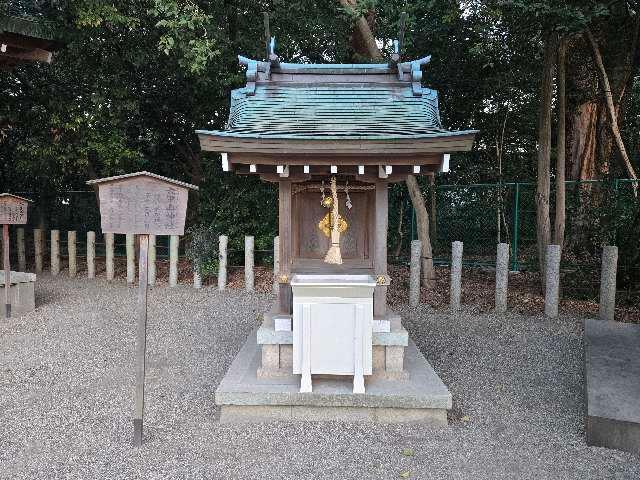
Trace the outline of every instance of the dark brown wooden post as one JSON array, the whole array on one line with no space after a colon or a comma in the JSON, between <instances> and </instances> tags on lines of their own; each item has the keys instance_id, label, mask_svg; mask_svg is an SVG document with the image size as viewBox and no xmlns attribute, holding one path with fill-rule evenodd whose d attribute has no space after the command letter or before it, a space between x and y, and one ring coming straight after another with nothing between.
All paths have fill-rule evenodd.
<instances>
[{"instance_id":1,"label":"dark brown wooden post","mask_svg":"<svg viewBox=\"0 0 640 480\"><path fill-rule=\"evenodd\" d=\"M387 242L388 220L388 183L384 181L377 181L375 184L375 222L374 245L374 271L376 276L387 275ZM374 292L374 316L384 316L387 312L387 285L377 285Z\"/></svg>"},{"instance_id":2,"label":"dark brown wooden post","mask_svg":"<svg viewBox=\"0 0 640 480\"><path fill-rule=\"evenodd\" d=\"M292 194L291 181L285 180L279 182L279 226L280 248L280 277L286 276L287 279L285 283L282 278L278 279L280 283L278 296L280 313L291 314L291 287L289 283L291 272L291 251L292 239L291 228Z\"/></svg>"},{"instance_id":3,"label":"dark brown wooden post","mask_svg":"<svg viewBox=\"0 0 640 480\"><path fill-rule=\"evenodd\" d=\"M146 337L147 307L147 288L148 256L149 236L145 234L139 236L140 242L139 255L139 279L137 332L136 349L136 378L135 407L133 423L134 425L134 446L138 447L142 445L143 429L144 397L145 371Z\"/></svg>"},{"instance_id":4,"label":"dark brown wooden post","mask_svg":"<svg viewBox=\"0 0 640 480\"><path fill-rule=\"evenodd\" d=\"M4 275L5 287L5 292L6 318L11 318L10 286L11 286L10 277L10 267L9 244L9 224L3 224L3 247L4 267L5 277Z\"/></svg>"}]
</instances>

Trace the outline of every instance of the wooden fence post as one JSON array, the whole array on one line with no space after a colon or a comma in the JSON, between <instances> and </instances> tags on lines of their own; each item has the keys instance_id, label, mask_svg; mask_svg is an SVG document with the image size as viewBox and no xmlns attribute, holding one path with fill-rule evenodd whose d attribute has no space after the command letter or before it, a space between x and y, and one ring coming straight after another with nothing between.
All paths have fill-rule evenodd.
<instances>
[{"instance_id":1,"label":"wooden fence post","mask_svg":"<svg viewBox=\"0 0 640 480\"><path fill-rule=\"evenodd\" d=\"M40 229L33 229L34 239L34 249L35 269L36 273L41 273L43 269L43 231Z\"/></svg>"},{"instance_id":2,"label":"wooden fence post","mask_svg":"<svg viewBox=\"0 0 640 480\"><path fill-rule=\"evenodd\" d=\"M59 230L51 230L50 234L51 236L51 246L50 244L51 252L50 264L51 268L51 274L54 276L58 276L60 269L60 257L59 244L60 234Z\"/></svg>"},{"instance_id":3,"label":"wooden fence post","mask_svg":"<svg viewBox=\"0 0 640 480\"><path fill-rule=\"evenodd\" d=\"M68 271L69 277L75 277L77 273L76 243L76 231L67 231L67 240L68 262Z\"/></svg>"},{"instance_id":4,"label":"wooden fence post","mask_svg":"<svg viewBox=\"0 0 640 480\"><path fill-rule=\"evenodd\" d=\"M179 240L179 236L175 235L170 235L170 247L169 278L169 285L173 287L177 286L178 280L178 262Z\"/></svg>"},{"instance_id":5,"label":"wooden fence post","mask_svg":"<svg viewBox=\"0 0 640 480\"><path fill-rule=\"evenodd\" d=\"M106 253L105 255L106 265L106 274L107 280L113 280L114 278L114 233L104 233Z\"/></svg>"},{"instance_id":6,"label":"wooden fence post","mask_svg":"<svg viewBox=\"0 0 640 480\"><path fill-rule=\"evenodd\" d=\"M497 246L496 269L495 302L495 310L499 313L503 313L507 311L508 279L509 251L509 244L505 243L499 243Z\"/></svg>"},{"instance_id":7,"label":"wooden fence post","mask_svg":"<svg viewBox=\"0 0 640 480\"><path fill-rule=\"evenodd\" d=\"M617 274L618 246L604 246L602 254L601 278L599 311L599 316L600 320L610 321L614 321L615 313L616 281Z\"/></svg>"},{"instance_id":8,"label":"wooden fence post","mask_svg":"<svg viewBox=\"0 0 640 480\"><path fill-rule=\"evenodd\" d=\"M227 279L227 255L228 237L222 234L219 238L219 254L218 277L218 288L221 292L226 289Z\"/></svg>"},{"instance_id":9,"label":"wooden fence post","mask_svg":"<svg viewBox=\"0 0 640 480\"><path fill-rule=\"evenodd\" d=\"M202 277L199 271L199 270L198 266L194 263L193 274L193 287L196 289L201 289L202 287Z\"/></svg>"},{"instance_id":10,"label":"wooden fence post","mask_svg":"<svg viewBox=\"0 0 640 480\"><path fill-rule=\"evenodd\" d=\"M420 301L420 285L421 263L422 242L418 240L411 241L410 274L410 279L409 302L410 306L417 306Z\"/></svg>"},{"instance_id":11,"label":"wooden fence post","mask_svg":"<svg viewBox=\"0 0 640 480\"><path fill-rule=\"evenodd\" d=\"M148 285L154 286L156 282L156 235L150 233L149 237L148 254Z\"/></svg>"},{"instance_id":12,"label":"wooden fence post","mask_svg":"<svg viewBox=\"0 0 640 480\"><path fill-rule=\"evenodd\" d=\"M546 271L545 294L545 315L551 318L557 318L558 314L560 274L561 249L559 245L548 245L546 251Z\"/></svg>"},{"instance_id":13,"label":"wooden fence post","mask_svg":"<svg viewBox=\"0 0 640 480\"><path fill-rule=\"evenodd\" d=\"M462 267L463 247L463 243L459 241L454 241L452 244L451 271L450 302L450 308L454 313L460 309L461 297L461 279Z\"/></svg>"},{"instance_id":14,"label":"wooden fence post","mask_svg":"<svg viewBox=\"0 0 640 480\"><path fill-rule=\"evenodd\" d=\"M135 238L134 234L128 233L130 234L126 234L126 248L127 270L127 283L132 285L135 281L136 272L135 259L135 246L134 244Z\"/></svg>"},{"instance_id":15,"label":"wooden fence post","mask_svg":"<svg viewBox=\"0 0 640 480\"><path fill-rule=\"evenodd\" d=\"M17 245L18 267L19 271L24 272L26 271L26 259L25 236L25 231L23 227L18 227L16 233Z\"/></svg>"},{"instance_id":16,"label":"wooden fence post","mask_svg":"<svg viewBox=\"0 0 640 480\"><path fill-rule=\"evenodd\" d=\"M87 231L87 252L86 256L87 266L87 276L90 280L95 278L95 231Z\"/></svg>"},{"instance_id":17,"label":"wooden fence post","mask_svg":"<svg viewBox=\"0 0 640 480\"><path fill-rule=\"evenodd\" d=\"M254 290L254 236L245 236L245 264L244 268L245 282L245 290L250 292Z\"/></svg>"}]
</instances>

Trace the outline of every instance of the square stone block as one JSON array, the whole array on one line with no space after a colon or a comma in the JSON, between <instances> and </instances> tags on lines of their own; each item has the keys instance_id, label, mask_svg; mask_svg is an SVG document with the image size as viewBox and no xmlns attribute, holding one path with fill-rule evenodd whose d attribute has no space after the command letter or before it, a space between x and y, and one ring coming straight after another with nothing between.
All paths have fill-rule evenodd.
<instances>
[{"instance_id":1,"label":"square stone block","mask_svg":"<svg viewBox=\"0 0 640 480\"><path fill-rule=\"evenodd\" d=\"M280 349L280 369L287 369L291 371L293 367L293 345L281 344L283 345L279 345Z\"/></svg>"},{"instance_id":2,"label":"square stone block","mask_svg":"<svg viewBox=\"0 0 640 480\"><path fill-rule=\"evenodd\" d=\"M404 357L404 347L400 346L386 346L385 365L385 370L388 372L399 372L403 371Z\"/></svg>"},{"instance_id":3,"label":"square stone block","mask_svg":"<svg viewBox=\"0 0 640 480\"><path fill-rule=\"evenodd\" d=\"M385 347L376 345L377 346L373 346L372 353L372 367L374 371L385 371Z\"/></svg>"},{"instance_id":4,"label":"square stone block","mask_svg":"<svg viewBox=\"0 0 640 480\"><path fill-rule=\"evenodd\" d=\"M9 299L12 311L12 316L18 316L35 310L35 286L36 275L31 273L19 272L11 271L11 282L9 294ZM4 304L4 271L0 271L0 290L3 297L2 303Z\"/></svg>"},{"instance_id":5,"label":"square stone block","mask_svg":"<svg viewBox=\"0 0 640 480\"><path fill-rule=\"evenodd\" d=\"M279 357L279 345L262 345L262 368L265 369L274 370L279 369L280 364Z\"/></svg>"}]
</instances>

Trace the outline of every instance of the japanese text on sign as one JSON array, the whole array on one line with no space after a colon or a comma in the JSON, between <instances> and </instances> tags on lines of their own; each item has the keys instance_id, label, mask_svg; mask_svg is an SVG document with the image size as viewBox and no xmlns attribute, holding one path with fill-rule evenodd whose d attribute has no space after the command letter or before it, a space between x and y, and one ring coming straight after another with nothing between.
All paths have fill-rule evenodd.
<instances>
[{"instance_id":1,"label":"japanese text on sign","mask_svg":"<svg viewBox=\"0 0 640 480\"><path fill-rule=\"evenodd\" d=\"M102 221L102 231L112 233L128 233L170 235L183 235L187 201L187 191L183 188L161 182L145 179L133 179L100 186L100 206Z\"/></svg>"},{"instance_id":2,"label":"japanese text on sign","mask_svg":"<svg viewBox=\"0 0 640 480\"><path fill-rule=\"evenodd\" d=\"M0 224L25 224L27 221L27 206L26 202L0 201Z\"/></svg>"}]
</instances>

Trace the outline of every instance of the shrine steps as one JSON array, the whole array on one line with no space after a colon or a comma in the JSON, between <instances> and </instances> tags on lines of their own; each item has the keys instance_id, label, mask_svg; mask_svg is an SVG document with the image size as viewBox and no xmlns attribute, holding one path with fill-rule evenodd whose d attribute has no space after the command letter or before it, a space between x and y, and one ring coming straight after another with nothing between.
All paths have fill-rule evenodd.
<instances>
[{"instance_id":1,"label":"shrine steps","mask_svg":"<svg viewBox=\"0 0 640 480\"><path fill-rule=\"evenodd\" d=\"M333 378L313 376L313 393L299 393L301 375L286 375L268 378L259 378L257 372L260 365L262 352L254 331L250 335L215 392L215 401L219 408L221 423L244 423L278 421L336 421L390 423L419 422L435 425L447 425L447 411L452 405L451 394L425 358L410 339L405 352L404 366L409 378L397 380L374 376L365 378L366 394L352 394L353 383L350 377Z\"/></svg>"}]
</instances>

